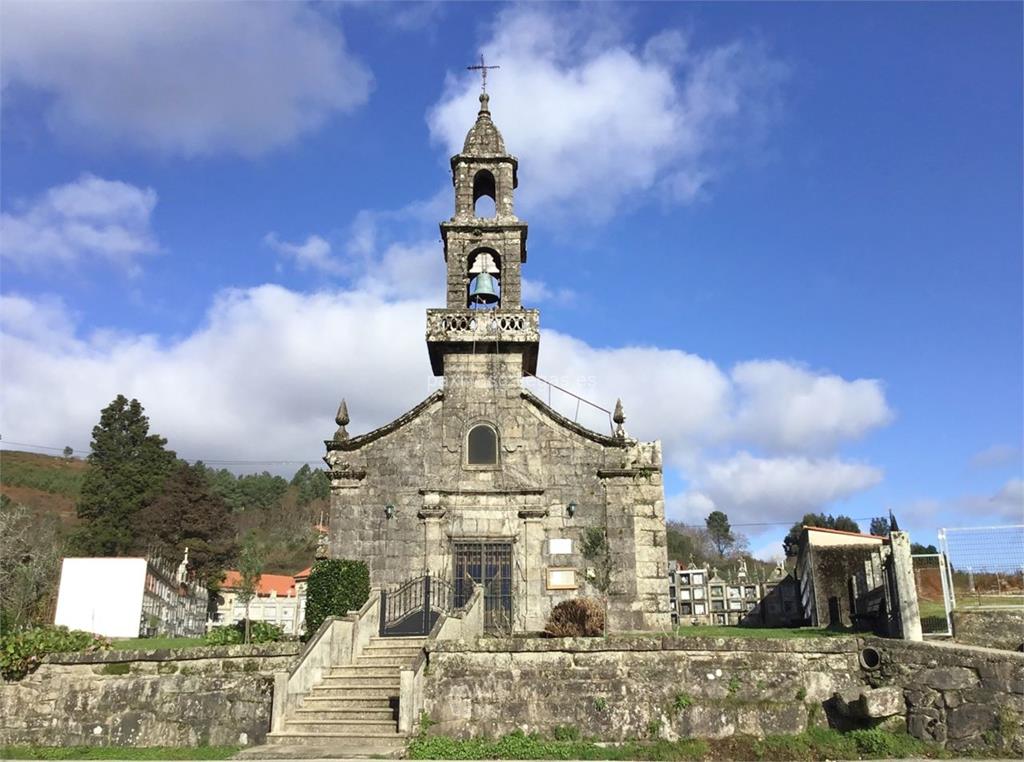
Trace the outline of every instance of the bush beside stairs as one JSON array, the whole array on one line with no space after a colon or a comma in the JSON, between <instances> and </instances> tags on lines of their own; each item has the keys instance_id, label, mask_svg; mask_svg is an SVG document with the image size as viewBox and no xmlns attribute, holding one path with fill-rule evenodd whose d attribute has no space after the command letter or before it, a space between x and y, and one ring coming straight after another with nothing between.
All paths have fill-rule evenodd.
<instances>
[{"instance_id":1,"label":"bush beside stairs","mask_svg":"<svg viewBox=\"0 0 1024 762\"><path fill-rule=\"evenodd\" d=\"M268 733L267 744L247 756L275 757L285 751L297 757L312 756L314 750L340 757L399 757L404 753L407 740L405 735L399 733L397 720L401 668L411 666L427 641L426 637L373 637L352 665L335 667L303 698L299 707L285 719L284 731Z\"/></svg>"}]
</instances>

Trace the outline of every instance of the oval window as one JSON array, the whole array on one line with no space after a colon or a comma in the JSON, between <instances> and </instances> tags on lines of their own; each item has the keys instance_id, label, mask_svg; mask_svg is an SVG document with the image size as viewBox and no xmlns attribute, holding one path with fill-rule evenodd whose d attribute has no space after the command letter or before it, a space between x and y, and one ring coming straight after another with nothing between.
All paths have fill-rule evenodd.
<instances>
[{"instance_id":1,"label":"oval window","mask_svg":"<svg viewBox=\"0 0 1024 762\"><path fill-rule=\"evenodd\" d=\"M497 463L497 435L494 429L487 425L477 425L470 430L467 443L468 447L468 464L473 465L492 465Z\"/></svg>"}]
</instances>

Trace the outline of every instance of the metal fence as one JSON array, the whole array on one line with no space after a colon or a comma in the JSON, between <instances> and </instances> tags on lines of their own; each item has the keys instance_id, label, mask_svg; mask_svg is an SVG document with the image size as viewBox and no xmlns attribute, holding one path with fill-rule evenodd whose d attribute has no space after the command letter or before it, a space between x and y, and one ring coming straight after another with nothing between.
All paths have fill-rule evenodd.
<instances>
[{"instance_id":1,"label":"metal fence","mask_svg":"<svg viewBox=\"0 0 1024 762\"><path fill-rule=\"evenodd\" d=\"M913 554L912 559L923 636L952 636L950 616L952 605L945 558L942 554Z\"/></svg>"},{"instance_id":2,"label":"metal fence","mask_svg":"<svg viewBox=\"0 0 1024 762\"><path fill-rule=\"evenodd\" d=\"M944 528L939 531L940 551L947 563L947 582L953 608L1024 606L1024 524L1000 526L955 528Z\"/></svg>"}]
</instances>

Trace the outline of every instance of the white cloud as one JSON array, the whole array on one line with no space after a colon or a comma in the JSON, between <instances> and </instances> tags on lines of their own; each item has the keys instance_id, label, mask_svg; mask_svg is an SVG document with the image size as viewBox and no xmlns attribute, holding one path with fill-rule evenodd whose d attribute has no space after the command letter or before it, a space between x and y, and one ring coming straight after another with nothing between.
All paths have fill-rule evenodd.
<instances>
[{"instance_id":1,"label":"white cloud","mask_svg":"<svg viewBox=\"0 0 1024 762\"><path fill-rule=\"evenodd\" d=\"M564 304L571 303L576 299L576 293L572 289L551 287L546 282L539 280L522 278L522 301L525 306L529 307L535 304L556 301Z\"/></svg>"},{"instance_id":2,"label":"white cloud","mask_svg":"<svg viewBox=\"0 0 1024 762\"><path fill-rule=\"evenodd\" d=\"M523 209L567 209L599 218L612 214L621 202L635 199L638 193L653 192L682 204L694 200L720 172L720 150L727 146L736 149L759 138L774 109L785 68L767 55L762 45L749 39L696 50L678 30L663 31L638 51L621 39L621 19L609 18L609 9L589 6L573 12L534 5L522 5L498 13L489 38L481 47L488 60L502 67L489 81L492 113L510 151L521 156ZM444 95L428 115L432 135L453 153L459 151L478 106L479 78L466 72L449 77Z\"/></svg>"},{"instance_id":3,"label":"white cloud","mask_svg":"<svg viewBox=\"0 0 1024 762\"><path fill-rule=\"evenodd\" d=\"M157 252L159 248L151 228L151 217L157 202L157 193L151 188L141 188L124 182L107 180L85 173L76 181L50 189L38 199L16 211L0 213L0 256L22 269L49 268L55 264L69 266L84 258L101 258L132 273L138 271L138 258Z\"/></svg>"},{"instance_id":4,"label":"white cloud","mask_svg":"<svg viewBox=\"0 0 1024 762\"><path fill-rule=\"evenodd\" d=\"M1007 520L1016 523L1024 523L1024 479L1016 477L1010 479L997 491L993 495L968 497L961 501L961 506L973 514L979 513L988 516L995 516L1002 520Z\"/></svg>"},{"instance_id":5,"label":"white cloud","mask_svg":"<svg viewBox=\"0 0 1024 762\"><path fill-rule=\"evenodd\" d=\"M1021 451L1020 447L1004 444L994 444L974 454L969 461L971 468L979 470L998 467L1015 463L1019 465L1021 461Z\"/></svg>"},{"instance_id":6,"label":"white cloud","mask_svg":"<svg viewBox=\"0 0 1024 762\"><path fill-rule=\"evenodd\" d=\"M764 458L742 451L723 460L712 460L702 464L696 479L698 488L676 503L681 510L703 508L706 499L725 512L735 521L789 521L870 488L879 483L883 475L881 470L867 464L848 462L835 458L810 458L799 456ZM689 521L700 516L683 514L679 517Z\"/></svg>"},{"instance_id":7,"label":"white cloud","mask_svg":"<svg viewBox=\"0 0 1024 762\"><path fill-rule=\"evenodd\" d=\"M23 87L49 95L48 123L55 132L70 140L90 139L117 146L122 142L171 154L191 156L222 152L252 156L291 142L298 136L321 126L333 114L351 110L367 100L372 78L365 66L349 54L338 25L313 7L297 3L165 2L23 2L11 0L2 4L0 47L4 89Z\"/></svg>"},{"instance_id":8,"label":"white cloud","mask_svg":"<svg viewBox=\"0 0 1024 762\"><path fill-rule=\"evenodd\" d=\"M794 452L816 452L832 449L843 442L859 439L872 429L888 424L892 417L881 383L872 379L847 380L832 374L813 373L796 365L775 360L743 362L734 367L731 374L739 399L735 420L736 436L771 451Z\"/></svg>"},{"instance_id":9,"label":"white cloud","mask_svg":"<svg viewBox=\"0 0 1024 762\"><path fill-rule=\"evenodd\" d=\"M264 238L264 243L280 255L293 261L300 270L310 269L326 273L337 273L341 271L342 267L341 263L331 256L331 246L325 239L318 235L310 234L303 243L293 243L280 240L276 233L270 232Z\"/></svg>"}]
</instances>

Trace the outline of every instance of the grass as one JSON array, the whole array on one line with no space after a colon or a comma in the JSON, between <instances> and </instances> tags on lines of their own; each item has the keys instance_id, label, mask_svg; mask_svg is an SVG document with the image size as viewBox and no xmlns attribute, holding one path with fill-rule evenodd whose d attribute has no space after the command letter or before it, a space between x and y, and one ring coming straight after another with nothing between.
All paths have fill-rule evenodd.
<instances>
[{"instance_id":1,"label":"grass","mask_svg":"<svg viewBox=\"0 0 1024 762\"><path fill-rule=\"evenodd\" d=\"M14 451L4 451L2 458L2 477L0 481L3 486L24 487L72 498L78 498L86 467L81 460L65 460L54 457Z\"/></svg>"},{"instance_id":2,"label":"grass","mask_svg":"<svg viewBox=\"0 0 1024 762\"><path fill-rule=\"evenodd\" d=\"M196 648L209 645L205 638L165 637L153 637L149 638L137 638L112 641L112 650L143 650L166 649Z\"/></svg>"},{"instance_id":3,"label":"grass","mask_svg":"<svg viewBox=\"0 0 1024 762\"><path fill-rule=\"evenodd\" d=\"M410 743L407 754L410 759L527 759L630 760L676 762L687 760L775 760L894 759L910 757L942 757L946 755L940 747L919 741L904 733L891 733L876 729L841 733L835 730L815 728L796 735L777 735L759 739L741 736L718 740L683 739L676 741L630 741L618 744L602 744L589 740L557 740L518 731L495 740L481 738L457 740L443 736L421 735Z\"/></svg>"},{"instance_id":4,"label":"grass","mask_svg":"<svg viewBox=\"0 0 1024 762\"><path fill-rule=\"evenodd\" d=\"M227 759L237 754L241 747L234 746L179 747L70 746L64 747L38 746L1 746L0 751L0 759L65 760L218 760Z\"/></svg>"}]
</instances>

